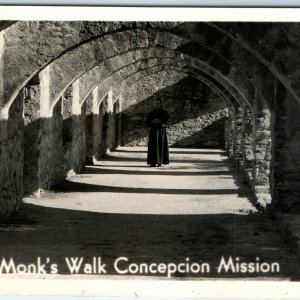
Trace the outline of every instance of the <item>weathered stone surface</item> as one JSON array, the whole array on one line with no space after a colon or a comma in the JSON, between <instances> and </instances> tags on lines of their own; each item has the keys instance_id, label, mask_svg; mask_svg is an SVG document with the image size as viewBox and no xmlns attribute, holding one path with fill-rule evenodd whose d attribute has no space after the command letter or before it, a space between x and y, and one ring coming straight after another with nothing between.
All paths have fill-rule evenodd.
<instances>
[{"instance_id":1,"label":"weathered stone surface","mask_svg":"<svg viewBox=\"0 0 300 300\"><path fill-rule=\"evenodd\" d=\"M81 113L82 114L73 116L73 125L72 148L72 164L73 168L72 168L75 173L79 173L80 172L84 169L85 165L86 157L86 103L84 103L81 108Z\"/></svg>"},{"instance_id":2,"label":"weathered stone surface","mask_svg":"<svg viewBox=\"0 0 300 300\"><path fill-rule=\"evenodd\" d=\"M92 95L88 95L90 96L86 99L86 135L85 133L86 139L86 156L85 163L88 164L93 164L93 99Z\"/></svg>"},{"instance_id":3,"label":"weathered stone surface","mask_svg":"<svg viewBox=\"0 0 300 300\"><path fill-rule=\"evenodd\" d=\"M100 142L99 140L100 148L97 152L99 152L96 154L100 156L98 157L101 158L105 157L107 150L107 140L108 133L107 135L108 129L108 118L109 114L108 109L108 97L106 96L101 103L99 112L99 116L102 116L101 121L102 119L102 128L100 129L102 133L102 137Z\"/></svg>"},{"instance_id":4,"label":"weathered stone surface","mask_svg":"<svg viewBox=\"0 0 300 300\"><path fill-rule=\"evenodd\" d=\"M271 114L270 110L261 103L258 103L256 98L256 105L254 114L255 130L254 134L255 134L255 145L254 149L255 153L255 166L253 172L254 184L258 186L265 186L270 188L270 163L272 147L271 130Z\"/></svg>"},{"instance_id":5,"label":"weathered stone surface","mask_svg":"<svg viewBox=\"0 0 300 300\"><path fill-rule=\"evenodd\" d=\"M224 135L222 124L217 122L225 116L226 112L224 111L226 104L220 99L209 89L194 78L188 77L180 81L176 74L169 73L166 77L171 84L173 75L173 84L156 93L163 101L163 107L168 111L170 119L167 131L169 145L183 147L201 147L199 146L214 147L223 146ZM133 146L146 146L148 139L148 129L145 125L146 116L153 108L153 97L148 94L150 89L158 89L162 77L153 75L140 81L140 85L133 85L130 91L122 96L122 145Z\"/></svg>"},{"instance_id":6,"label":"weathered stone surface","mask_svg":"<svg viewBox=\"0 0 300 300\"><path fill-rule=\"evenodd\" d=\"M22 91L12 105L9 114L9 119L5 121L0 120L0 216L5 216L9 215L18 209L22 203L23 187L23 127L24 125L22 117L23 111L23 91Z\"/></svg>"},{"instance_id":7,"label":"weathered stone surface","mask_svg":"<svg viewBox=\"0 0 300 300\"><path fill-rule=\"evenodd\" d=\"M9 61L11 62L4 65L5 71L11 77L5 82L6 92L6 99L8 98L8 94L12 94L14 89L24 83L39 69L70 47L90 38L121 27L123 23L100 23L95 27L89 22L17 22L5 30L5 36L7 41L5 54L7 63ZM16 66L22 61L23 68L11 68L11 66Z\"/></svg>"},{"instance_id":8,"label":"weathered stone surface","mask_svg":"<svg viewBox=\"0 0 300 300\"><path fill-rule=\"evenodd\" d=\"M88 40L93 42L93 37L100 37L101 34L110 33L114 30L122 28L125 31L129 29L138 28L142 31L146 28L156 31L149 41L149 45L153 45L153 41L160 43L167 39L170 47L172 47L176 38L166 38L166 33L161 31L168 31L192 41L193 46L198 45L202 51L194 51L194 53L201 53L208 52L207 57L212 57L210 52L212 48L216 50L213 53L215 59L210 62L212 66L222 65L227 61L231 61L237 71L241 71L250 75L253 71L253 64L256 62L267 67L268 71L272 73L274 77L277 73L277 70L270 67L271 63L260 59L259 51L263 53L270 59L273 54L277 60L270 60L276 62L276 66L285 74L287 69L292 72L296 71L297 62L296 55L292 65L288 60L290 53L295 52L295 43L289 42L287 48L288 55L284 54L283 51L276 51L280 44L274 44L276 33L281 33L280 37L283 37L282 32L287 31L285 37L286 41L294 40L297 32L297 26L289 24L284 26L274 26L270 29L269 24L259 24L260 35L253 37L253 31L252 26L256 30L257 25L247 26L241 26L236 23L229 24L221 23L213 27L205 23L198 24L190 23L182 24L158 22L160 23L130 23L114 22L116 23L94 22L18 22L4 30L7 37L11 37L11 39L7 39L6 50L7 55L15 53L10 59L10 65L17 65L20 59L27 68L23 68L20 80L25 80L38 69L49 61L68 49L81 44ZM227 29L231 32L238 32L238 37L232 39L230 35L226 35ZM222 43L216 44L214 40L207 37L211 36L219 36ZM109 52L112 49L119 49L118 43L109 47L103 48ZM9 94L11 89L8 84L15 84L7 82L7 88L5 89ZM257 49L256 44L263 44L268 46ZM199 26L208 34L203 36ZM25 52L16 50L25 48L29 50ZM17 78L16 74L12 73L10 78ZM227 50L231 45L233 53ZM23 39L26 31L28 39ZM23 86L18 81L15 86ZM35 60L31 59L35 54L37 56ZM253 85L258 84L252 78ZM125 39L120 38L120 42L123 43ZM269 46L270 42L272 45L272 52ZM183 47L182 51L188 49L188 47ZM281 67L287 63L287 68ZM57 47L49 47L49 45L54 45ZM203 45L209 45L209 47L203 47ZM220 60L223 56L226 60ZM11 70L8 64L7 70ZM191 50L186 53L192 54ZM272 34L267 34L271 30ZM252 48L252 52L247 49ZM139 34L138 38L142 38Z\"/></svg>"},{"instance_id":9,"label":"weathered stone surface","mask_svg":"<svg viewBox=\"0 0 300 300\"><path fill-rule=\"evenodd\" d=\"M235 158L240 165L243 163L243 151L242 147L243 135L243 108L241 107L237 107L235 114L235 150L234 148L235 153L235 155L234 153Z\"/></svg>"},{"instance_id":10,"label":"weathered stone surface","mask_svg":"<svg viewBox=\"0 0 300 300\"><path fill-rule=\"evenodd\" d=\"M39 117L40 107L40 86L38 81L36 82L32 82L25 87L24 92L24 157L24 165L23 170L24 182L24 195L35 193L39 188L39 171L38 158L40 155L40 125L41 125Z\"/></svg>"},{"instance_id":11,"label":"weathered stone surface","mask_svg":"<svg viewBox=\"0 0 300 300\"><path fill-rule=\"evenodd\" d=\"M66 178L69 171L80 172L86 162L103 157L108 149L112 150L121 143L128 145L147 145L147 129L142 125L154 94L161 94L168 106L172 123L169 128L169 141L171 145L186 146L220 146L224 142L230 156L236 160L247 175L259 202L269 204L272 195L276 208L286 211L299 211L300 129L299 113L300 91L299 24L209 23L119 22L5 22L0 24L0 171L1 211L7 214L20 206L23 187L26 194L52 187ZM113 101L117 101L113 109L109 108L107 94L113 92ZM215 92L203 95L201 80ZM98 86L96 103L89 95ZM71 85L77 92L72 94ZM38 76L43 84L39 85ZM182 80L188 81L181 85Z\"/></svg>"},{"instance_id":12,"label":"weathered stone surface","mask_svg":"<svg viewBox=\"0 0 300 300\"><path fill-rule=\"evenodd\" d=\"M122 108L122 104L119 99L115 104L116 106L116 118L115 135L115 148L121 146L122 140L121 142L122 136L122 112L121 114Z\"/></svg>"},{"instance_id":13,"label":"weathered stone surface","mask_svg":"<svg viewBox=\"0 0 300 300\"><path fill-rule=\"evenodd\" d=\"M293 98L285 94L279 93L278 96L279 98L277 103L276 112L275 135L275 141L276 145L275 150L274 177L275 184L274 185L275 190L274 193L276 204L283 211L288 211L292 213L299 212L300 210L300 160L300 155L299 151L300 147L300 108Z\"/></svg>"},{"instance_id":14,"label":"weathered stone surface","mask_svg":"<svg viewBox=\"0 0 300 300\"><path fill-rule=\"evenodd\" d=\"M235 110L232 108L228 110L228 112L227 117L225 121L225 146L227 151L230 158L233 158L235 153L235 142L236 138L235 129Z\"/></svg>"},{"instance_id":15,"label":"weathered stone surface","mask_svg":"<svg viewBox=\"0 0 300 300\"><path fill-rule=\"evenodd\" d=\"M134 73L140 70L168 62L182 62L182 66L186 65L183 57L171 50L159 48L149 48L143 49L134 50L127 52L116 57L110 58L90 69L79 78L80 82L80 97L83 101L96 85L101 84L101 90L104 95L115 85L120 81Z\"/></svg>"},{"instance_id":16,"label":"weathered stone surface","mask_svg":"<svg viewBox=\"0 0 300 300\"><path fill-rule=\"evenodd\" d=\"M248 171L253 169L254 159L254 150L253 129L253 119L252 112L249 107L244 107L243 110L243 130L242 128L243 134L242 146L243 156L243 163L245 170L249 170Z\"/></svg>"},{"instance_id":17,"label":"weathered stone surface","mask_svg":"<svg viewBox=\"0 0 300 300\"><path fill-rule=\"evenodd\" d=\"M50 65L50 75L51 79L50 86L50 101L55 102L59 97L62 90L76 79L100 62L126 53L127 52L136 49L149 47L149 41L152 41L152 47L158 44L168 49L175 49L179 44L183 42L183 39L167 33L157 35L161 38L155 39L152 38L157 34L152 30L141 30L137 29L114 33L100 38L89 43L83 44L68 53L57 59ZM109 64L104 67L111 68ZM76 64L71 63L75 60Z\"/></svg>"},{"instance_id":18,"label":"weathered stone surface","mask_svg":"<svg viewBox=\"0 0 300 300\"><path fill-rule=\"evenodd\" d=\"M62 110L61 101L59 101L54 108L52 118L44 118L40 120L41 124L40 139L41 140L40 145L39 168L39 178L40 182L39 187L44 190L52 187L59 183L65 179L65 175L63 169L63 144L62 146L63 138L63 121L61 112Z\"/></svg>"},{"instance_id":19,"label":"weathered stone surface","mask_svg":"<svg viewBox=\"0 0 300 300\"><path fill-rule=\"evenodd\" d=\"M72 170L72 149L73 129L73 125L74 127L73 120L72 110L73 90L71 85L65 92L63 96L62 97L62 105L63 127L63 166L64 172L67 176L70 170Z\"/></svg>"},{"instance_id":20,"label":"weathered stone surface","mask_svg":"<svg viewBox=\"0 0 300 300\"><path fill-rule=\"evenodd\" d=\"M98 87L95 91L94 89L93 98L93 102L95 106L93 110L93 126L92 130L93 134L93 161L96 160L100 160L102 154L101 150L102 148L103 138L103 117L105 112L104 109L106 99L102 100L101 103L99 99L99 90ZM99 101L100 103L100 104L98 106Z\"/></svg>"}]
</instances>

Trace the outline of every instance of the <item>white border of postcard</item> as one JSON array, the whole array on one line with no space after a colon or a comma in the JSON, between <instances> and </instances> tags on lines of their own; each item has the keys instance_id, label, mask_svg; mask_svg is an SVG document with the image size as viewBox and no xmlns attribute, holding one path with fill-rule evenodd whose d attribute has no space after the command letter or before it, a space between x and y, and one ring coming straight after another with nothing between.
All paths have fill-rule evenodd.
<instances>
[{"instance_id":1,"label":"white border of postcard","mask_svg":"<svg viewBox=\"0 0 300 300\"><path fill-rule=\"evenodd\" d=\"M178 279L174 280L137 277L106 277L70 276L66 279L57 275L41 277L19 277L7 275L0 275L0 296L39 296L43 295L52 296L96 296L115 297L119 296L128 297L171 297L178 298L195 297L221 299L300 299L300 282L295 282L272 280L264 280L260 281L254 280L213 280ZM300 8L193 8L117 7L96 7L44 6L0 6L0 20L59 20L64 21L79 20L108 21L222 21L267 22L300 22Z\"/></svg>"}]
</instances>

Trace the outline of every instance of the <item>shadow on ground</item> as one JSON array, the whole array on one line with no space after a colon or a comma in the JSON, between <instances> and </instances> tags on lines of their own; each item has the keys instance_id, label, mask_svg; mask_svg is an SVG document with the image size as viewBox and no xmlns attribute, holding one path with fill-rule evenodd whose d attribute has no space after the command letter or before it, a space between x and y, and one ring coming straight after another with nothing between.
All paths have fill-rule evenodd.
<instances>
[{"instance_id":1,"label":"shadow on ground","mask_svg":"<svg viewBox=\"0 0 300 300\"><path fill-rule=\"evenodd\" d=\"M224 151L208 151L210 150L205 151L201 150L197 151L193 150L194 151L182 150L179 151L173 150L177 148L169 148L169 153L172 154L192 154L202 154L215 155L219 155L226 156L226 152ZM137 150L133 149L128 150L124 149L116 149L115 152L128 153L147 153L147 150Z\"/></svg>"},{"instance_id":2,"label":"shadow on ground","mask_svg":"<svg viewBox=\"0 0 300 300\"><path fill-rule=\"evenodd\" d=\"M137 161L141 162L145 162L145 158L127 157L119 157L115 156L107 155L105 159L111 161L124 162L128 162L132 161L136 162ZM176 159L176 164L179 163L195 163L199 164L204 163L208 164L209 163L214 164L217 162L214 160L210 160L192 159L189 158L185 159Z\"/></svg>"},{"instance_id":3,"label":"shadow on ground","mask_svg":"<svg viewBox=\"0 0 300 300\"><path fill-rule=\"evenodd\" d=\"M67 181L61 185L57 185L54 191L61 192L66 192L70 193L75 192L99 192L105 193L109 192L120 193L131 193L129 194L136 193L143 194L147 193L156 194L190 195L217 195L236 194L238 190L233 188L223 189L179 189L147 188L122 187L114 186L109 186L94 184L83 183L70 181Z\"/></svg>"},{"instance_id":4,"label":"shadow on ground","mask_svg":"<svg viewBox=\"0 0 300 300\"><path fill-rule=\"evenodd\" d=\"M187 257L192 262L209 263L211 267L210 273L198 274L177 272L173 275L177 278L183 277L210 278L226 278L290 280L300 280L299 261L296 254L296 248L285 236L281 235L279 223L261 213L251 213L238 207L235 213L207 213L182 215L178 214L159 214L108 213L92 212L86 210L66 209L43 207L43 196L33 204L24 203L19 212L10 220L0 220L0 257L13 257L16 263L31 263L36 261L37 257L50 257L51 263L58 263L60 274L70 275L65 259L67 257L84 257L89 264L93 257L101 257L106 266L107 275L117 275L113 265L118 257L124 256L134 263L185 263ZM86 167L84 174L77 175L82 181L91 174L103 176L114 174L132 175L179 175L196 176L196 182L206 175L217 175L216 180L234 173L234 167L228 159L205 160L192 156L185 160L180 156L170 168L151 170L144 165L145 160L141 158L113 157L102 166ZM137 188L110 186L71 181L67 181L56 189L58 193L51 193L50 197L66 201L72 198L75 192L84 192L80 201L88 205L89 192L99 193L99 200L105 194L109 202L113 193L119 197L119 193L134 193L143 199L144 195L154 194L153 199L165 194L178 195L214 195L223 201L218 195L237 193L244 196L244 201L252 201L246 186L236 177L237 190L226 186L219 190L204 186L197 189L185 188L183 183L174 189L143 187ZM222 257L239 258L241 262L255 262L257 257L263 262L278 262L280 266L280 273L250 273L216 272ZM172 177L173 182L177 178L182 182L184 178ZM65 191L68 197L61 199ZM123 166L127 169L122 171L118 169ZM159 276L166 277L166 273ZM136 165L131 165L134 160Z\"/></svg>"},{"instance_id":5,"label":"shadow on ground","mask_svg":"<svg viewBox=\"0 0 300 300\"><path fill-rule=\"evenodd\" d=\"M108 169L104 167L99 168L95 167L86 167L82 174L117 174L140 175L160 175L183 176L208 176L227 175L231 175L232 173L233 172L225 170L207 171L183 171L177 172L166 170L163 169L163 167L159 169L153 170L142 170L121 170L118 168L123 167L118 165L113 169ZM145 166L141 166L141 167L145 168ZM140 166L135 166L135 167L139 167ZM128 167L127 165L126 168Z\"/></svg>"},{"instance_id":6,"label":"shadow on ground","mask_svg":"<svg viewBox=\"0 0 300 300\"><path fill-rule=\"evenodd\" d=\"M96 213L84 211L48 208L25 203L18 215L7 224L2 221L0 235L0 257L14 257L16 262L22 263L35 261L38 256L43 258L50 257L51 262L59 264L59 274L70 274L65 261L65 257L85 257L86 262L90 262L93 256L100 256L105 264L109 275L117 275L112 265L117 257L126 256L131 262L142 263L177 263L184 262L187 257L193 262L208 262L212 268L209 274L187 274L175 273L175 277L189 276L208 278L214 277L223 278L272 278L292 280L299 280L299 264L291 247L275 230L275 223L259 213L246 215L228 214L188 215L144 215ZM240 261L251 262L258 256L261 262L280 262L280 274L244 273L225 273L218 274L216 270L222 256L227 257L239 257Z\"/></svg>"}]
</instances>

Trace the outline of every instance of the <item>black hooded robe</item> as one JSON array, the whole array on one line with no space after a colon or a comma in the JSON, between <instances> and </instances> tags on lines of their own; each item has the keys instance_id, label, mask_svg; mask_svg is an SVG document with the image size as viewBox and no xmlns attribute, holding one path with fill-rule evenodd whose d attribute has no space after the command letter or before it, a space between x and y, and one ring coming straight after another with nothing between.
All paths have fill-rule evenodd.
<instances>
[{"instance_id":1,"label":"black hooded robe","mask_svg":"<svg viewBox=\"0 0 300 300\"><path fill-rule=\"evenodd\" d=\"M161 108L159 109L155 109L151 111L148 115L146 120L146 124L150 129L148 145L147 164L153 165L158 164L169 164L169 154L167 138L166 129L166 125L168 121L169 117L167 112Z\"/></svg>"}]
</instances>

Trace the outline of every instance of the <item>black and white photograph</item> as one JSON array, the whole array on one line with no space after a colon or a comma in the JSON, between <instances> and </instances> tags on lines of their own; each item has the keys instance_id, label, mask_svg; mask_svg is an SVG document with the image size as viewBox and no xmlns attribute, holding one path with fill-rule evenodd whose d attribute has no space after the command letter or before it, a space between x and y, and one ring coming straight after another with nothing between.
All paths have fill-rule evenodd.
<instances>
[{"instance_id":1,"label":"black and white photograph","mask_svg":"<svg viewBox=\"0 0 300 300\"><path fill-rule=\"evenodd\" d=\"M293 21L219 21L143 20L69 19L32 19L20 20L11 12L10 17L0 20L0 282L22 278L74 280L78 278L98 280L100 285L102 279L184 282L238 282L294 282L299 291L300 271L300 23Z\"/></svg>"}]
</instances>

